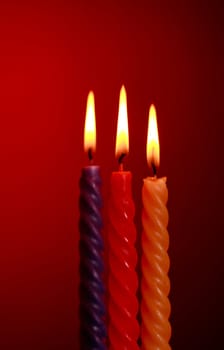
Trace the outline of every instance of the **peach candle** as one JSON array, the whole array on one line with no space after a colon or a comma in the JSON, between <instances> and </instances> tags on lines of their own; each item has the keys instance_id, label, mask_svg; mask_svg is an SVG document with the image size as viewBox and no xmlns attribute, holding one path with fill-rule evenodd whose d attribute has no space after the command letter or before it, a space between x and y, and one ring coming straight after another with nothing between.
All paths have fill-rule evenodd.
<instances>
[{"instance_id":1,"label":"peach candle","mask_svg":"<svg viewBox=\"0 0 224 350\"><path fill-rule=\"evenodd\" d=\"M142 296L141 307L141 317L142 319L141 330L142 350L167 350L171 349L169 342L171 334L171 327L169 322L170 310L170 303L168 297L170 289L170 282L168 277L168 273L170 262L167 252L169 244L169 236L167 231L168 217L168 212L166 206L168 196L168 192L166 184L166 178L157 178L156 174L156 170L159 165L159 143L155 107L152 105L149 112L149 117L147 143L147 158L150 168L152 168L154 176L143 179L142 198L143 203L142 222L143 227L142 240L142 256L141 265L142 271L141 292Z\"/></svg>"}]
</instances>

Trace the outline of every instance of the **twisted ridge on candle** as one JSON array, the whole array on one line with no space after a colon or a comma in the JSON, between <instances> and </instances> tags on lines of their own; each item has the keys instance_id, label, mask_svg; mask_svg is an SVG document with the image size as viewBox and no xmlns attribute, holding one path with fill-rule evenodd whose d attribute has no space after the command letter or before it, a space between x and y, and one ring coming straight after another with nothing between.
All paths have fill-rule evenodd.
<instances>
[{"instance_id":1,"label":"twisted ridge on candle","mask_svg":"<svg viewBox=\"0 0 224 350\"><path fill-rule=\"evenodd\" d=\"M141 307L142 323L141 327L142 345L142 350L171 350L169 342L171 334L171 327L169 322L170 310L171 309L168 297L170 289L170 282L168 276L168 272L170 263L167 251L169 244L169 236L166 228L168 223L168 212L166 206L168 195L165 179L154 180L148 182L146 178L142 191L143 205L142 221L143 225L142 244L142 279L141 286L142 298Z\"/></svg>"},{"instance_id":2,"label":"twisted ridge on candle","mask_svg":"<svg viewBox=\"0 0 224 350\"><path fill-rule=\"evenodd\" d=\"M110 223L108 239L109 241L109 325L109 342L111 350L123 350L127 349L132 350L139 349L137 342L139 335L139 326L136 318L138 310L138 303L136 293L138 284L137 275L135 270L137 261L137 254L134 246L136 238L136 230L133 221L135 211L130 191L126 192L118 191L113 185L109 203L109 213Z\"/></svg>"},{"instance_id":3,"label":"twisted ridge on candle","mask_svg":"<svg viewBox=\"0 0 224 350\"><path fill-rule=\"evenodd\" d=\"M104 266L102 253L103 247L103 240L101 235L102 221L100 212L102 204L100 190L101 182L98 174L93 172L86 174L84 171L80 181L80 223L79 221L80 232L80 316L81 350L106 350L106 332L105 319L106 315L104 295L105 291L103 280L103 276Z\"/></svg>"}]
</instances>

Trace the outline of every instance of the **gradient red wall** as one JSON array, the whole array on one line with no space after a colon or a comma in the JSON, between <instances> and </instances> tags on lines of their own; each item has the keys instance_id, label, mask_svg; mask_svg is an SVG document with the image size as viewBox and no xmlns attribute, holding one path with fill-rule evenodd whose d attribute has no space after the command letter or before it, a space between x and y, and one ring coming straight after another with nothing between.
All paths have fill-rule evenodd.
<instances>
[{"instance_id":1,"label":"gradient red wall","mask_svg":"<svg viewBox=\"0 0 224 350\"><path fill-rule=\"evenodd\" d=\"M40 2L4 1L0 3L0 236L0 350L16 349L31 350L67 350L78 349L78 205L80 168L87 162L82 145L86 98L90 88L95 91L97 124L97 147L96 162L102 166L103 195L106 202L110 172L117 168L114 151L119 90L123 82L127 90L130 136L130 153L125 166L133 172L133 193L136 205L136 222L140 236L141 193L142 179L148 175L145 153L145 144L149 103L154 102L157 108L161 148L161 165L159 174L168 176L170 224L171 294L173 338L171 342L174 350L215 349L224 344L221 332L223 327L223 225L222 200L223 188L221 181L223 176L222 155L223 111L223 37L222 9L214 4L210 7L176 1L158 5L154 1L89 3L65 1Z\"/></svg>"}]
</instances>

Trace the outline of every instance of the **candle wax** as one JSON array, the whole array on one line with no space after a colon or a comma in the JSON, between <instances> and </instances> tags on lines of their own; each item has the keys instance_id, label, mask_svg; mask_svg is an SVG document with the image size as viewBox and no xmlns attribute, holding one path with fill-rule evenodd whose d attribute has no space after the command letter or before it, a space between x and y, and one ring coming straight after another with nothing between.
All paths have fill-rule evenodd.
<instances>
[{"instance_id":1,"label":"candle wax","mask_svg":"<svg viewBox=\"0 0 224 350\"><path fill-rule=\"evenodd\" d=\"M136 317L138 310L138 303L136 295L138 284L137 274L136 273L137 255L135 247L136 235L136 229L133 221L135 212L134 204L132 199L131 182L131 173L126 171L113 172L111 178L111 182L109 204L109 233L108 237L109 243L109 342L111 350L138 349L137 342L139 335L139 326Z\"/></svg>"},{"instance_id":2,"label":"candle wax","mask_svg":"<svg viewBox=\"0 0 224 350\"><path fill-rule=\"evenodd\" d=\"M80 234L80 330L81 338L80 340L81 350L106 350L105 306L104 299L105 289L103 281L104 264L102 255L103 251L103 241L101 233L102 227L101 209L102 205L101 192L100 194L101 180L98 166L88 166L83 168L80 183L80 199L79 203L80 211L80 220L79 224Z\"/></svg>"},{"instance_id":3,"label":"candle wax","mask_svg":"<svg viewBox=\"0 0 224 350\"><path fill-rule=\"evenodd\" d=\"M141 291L142 295L141 310L142 324L141 328L142 350L170 350L169 340L171 335L171 329L169 321L170 307L168 296L170 288L170 282L168 276L169 265L170 263L167 251L169 244L169 238L167 230L168 218L168 212L166 207L166 203L168 198L168 193L166 183L166 178L157 179L148 177L144 181L142 192L143 207L142 218L143 229L142 240L142 274Z\"/></svg>"}]
</instances>

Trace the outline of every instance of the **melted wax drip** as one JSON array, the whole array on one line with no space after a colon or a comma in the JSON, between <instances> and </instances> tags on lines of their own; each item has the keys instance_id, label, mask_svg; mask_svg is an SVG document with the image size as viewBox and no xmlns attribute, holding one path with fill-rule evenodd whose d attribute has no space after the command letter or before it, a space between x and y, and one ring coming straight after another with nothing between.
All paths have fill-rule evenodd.
<instances>
[{"instance_id":1,"label":"melted wax drip","mask_svg":"<svg viewBox=\"0 0 224 350\"><path fill-rule=\"evenodd\" d=\"M155 182L145 183L143 187L143 205L144 207L142 217L143 226L142 243L143 254L142 259L142 284L141 282L142 298L141 308L142 322L141 332L142 340L142 350L170 350L169 340L171 333L171 329L169 321L170 309L170 303L168 297L170 286L170 282L168 276L168 272L170 263L167 251L169 244L169 236L166 228L168 223L168 214L166 205L168 194L164 179L160 179Z\"/></svg>"},{"instance_id":2,"label":"melted wax drip","mask_svg":"<svg viewBox=\"0 0 224 350\"><path fill-rule=\"evenodd\" d=\"M103 275L104 267L102 254L103 248L103 240L101 235L102 223L101 215L100 211L102 207L100 189L101 183L97 167L87 167L83 172L80 182L80 224L79 222L81 236L80 241L80 316L81 350L106 350L106 340L105 311L104 296L105 290L103 280Z\"/></svg>"}]
</instances>

